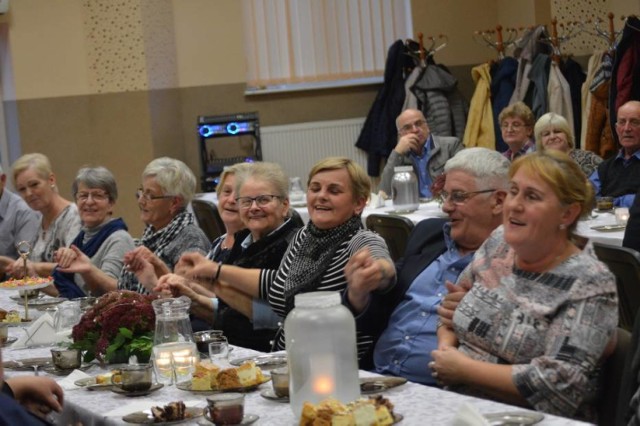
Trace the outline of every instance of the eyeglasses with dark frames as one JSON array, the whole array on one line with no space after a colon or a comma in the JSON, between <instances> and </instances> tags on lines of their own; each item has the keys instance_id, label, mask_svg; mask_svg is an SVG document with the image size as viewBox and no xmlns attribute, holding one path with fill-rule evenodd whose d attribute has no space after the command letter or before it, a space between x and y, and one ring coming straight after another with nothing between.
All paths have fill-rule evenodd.
<instances>
[{"instance_id":1,"label":"eyeglasses with dark frames","mask_svg":"<svg viewBox=\"0 0 640 426\"><path fill-rule=\"evenodd\" d=\"M264 207L268 205L273 199L282 199L282 197L276 195L270 194L266 194L253 197L240 197L236 198L236 201L241 208L246 209L250 208L255 201L256 205L259 207Z\"/></svg>"},{"instance_id":2,"label":"eyeglasses with dark frames","mask_svg":"<svg viewBox=\"0 0 640 426\"><path fill-rule=\"evenodd\" d=\"M441 191L440 196L442 203L446 203L449 199L453 204L460 205L465 204L468 200L476 195L486 193L495 192L497 189L484 189L486 190L472 191L463 191L455 190L450 193L446 191Z\"/></svg>"}]
</instances>

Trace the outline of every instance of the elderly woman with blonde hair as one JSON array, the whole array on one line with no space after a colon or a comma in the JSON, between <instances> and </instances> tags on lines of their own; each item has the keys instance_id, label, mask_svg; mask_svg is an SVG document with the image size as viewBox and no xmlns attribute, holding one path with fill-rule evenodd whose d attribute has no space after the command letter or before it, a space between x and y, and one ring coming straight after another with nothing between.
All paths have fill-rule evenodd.
<instances>
[{"instance_id":1,"label":"elderly woman with blonde hair","mask_svg":"<svg viewBox=\"0 0 640 426\"><path fill-rule=\"evenodd\" d=\"M458 279L458 285L469 290L453 313L453 329L443 325L438 331L438 349L432 352L433 360L428 366L439 383L459 392L478 395L567 417L594 421L599 365L616 330L618 319L618 302L615 279L607 267L588 252L580 250L572 240L578 219L589 215L593 198L593 189L576 163L565 154L554 149L522 156L511 165L509 187L503 210L503 225L496 229L476 253L473 260Z\"/></svg>"},{"instance_id":2,"label":"elderly woman with blonde hair","mask_svg":"<svg viewBox=\"0 0 640 426\"><path fill-rule=\"evenodd\" d=\"M534 128L537 151L543 151L549 149L557 150L565 153L579 165L585 176L589 177L597 168L603 159L593 152L576 149L572 130L567 121L563 116L552 112L542 115L537 121Z\"/></svg>"},{"instance_id":3,"label":"elderly woman with blonde hair","mask_svg":"<svg viewBox=\"0 0 640 426\"><path fill-rule=\"evenodd\" d=\"M80 231L81 223L78 210L76 205L59 194L56 178L53 172L49 159L41 153L24 154L12 164L13 177L16 190L31 208L42 214L40 229L31 249L26 274L28 276L40 276L47 277L51 275L56 264L54 254L59 248L68 246ZM19 259L7 268L7 272L15 277L19 278L25 275L23 261Z\"/></svg>"}]
</instances>

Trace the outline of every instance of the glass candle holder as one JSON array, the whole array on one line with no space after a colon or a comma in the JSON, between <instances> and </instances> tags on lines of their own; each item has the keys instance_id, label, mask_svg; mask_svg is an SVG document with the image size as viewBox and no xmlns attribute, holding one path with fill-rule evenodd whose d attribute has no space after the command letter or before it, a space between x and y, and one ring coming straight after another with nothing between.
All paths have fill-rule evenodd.
<instances>
[{"instance_id":1,"label":"glass candle holder","mask_svg":"<svg viewBox=\"0 0 640 426\"><path fill-rule=\"evenodd\" d=\"M625 207L615 208L615 214L616 222L617 224L626 226L627 222L629 218L629 209Z\"/></svg>"}]
</instances>

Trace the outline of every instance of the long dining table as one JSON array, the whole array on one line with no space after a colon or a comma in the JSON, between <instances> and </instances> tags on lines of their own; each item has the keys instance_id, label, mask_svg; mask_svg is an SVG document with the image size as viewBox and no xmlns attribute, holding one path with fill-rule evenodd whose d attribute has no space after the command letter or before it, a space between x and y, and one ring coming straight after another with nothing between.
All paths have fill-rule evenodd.
<instances>
[{"instance_id":1,"label":"long dining table","mask_svg":"<svg viewBox=\"0 0 640 426\"><path fill-rule=\"evenodd\" d=\"M65 401L63 413L54 417L56 424L65 425L118 425L127 424L122 419L123 415L174 401L184 401L187 406L206 407L206 394L181 390L174 385L168 385L149 395L134 398L115 393L108 390L90 390L72 385L65 387ZM463 395L432 387L424 386L416 383L408 382L403 385L383 391L383 395L389 399L395 407L394 411L404 417L399 425L451 425L465 402L484 414L501 412L520 411L524 409L505 404ZM259 386L258 390L245 394L245 413L259 415L256 425L295 425L296 421L288 403L278 402L261 397L261 392L271 388L271 383L267 382ZM2 348L3 361L14 361L37 357L49 357L52 346L29 348L14 348L10 346ZM561 417L545 414L544 419L538 424L554 426L584 425L585 423ZM13 309L24 312L19 303L8 297L16 292L0 291L0 306L4 309ZM233 359L255 355L260 353L249 349L235 347L229 358ZM110 366L103 367L96 363L83 372L92 376L106 373ZM42 370L39 374L49 376L63 384L69 385L69 379ZM26 326L10 327L10 336L18 336L25 332ZM26 375L35 373L5 369L4 376ZM201 417L183 423L190 424L212 425L205 419ZM375 373L360 371L360 377L375 376Z\"/></svg>"}]
</instances>

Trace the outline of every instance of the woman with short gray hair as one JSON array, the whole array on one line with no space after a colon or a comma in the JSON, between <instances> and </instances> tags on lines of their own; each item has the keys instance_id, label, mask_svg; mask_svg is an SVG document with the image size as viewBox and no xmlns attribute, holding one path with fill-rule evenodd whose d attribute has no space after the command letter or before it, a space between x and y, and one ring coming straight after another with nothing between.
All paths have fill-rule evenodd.
<instances>
[{"instance_id":1,"label":"woman with short gray hair","mask_svg":"<svg viewBox=\"0 0 640 426\"><path fill-rule=\"evenodd\" d=\"M125 253L135 248L134 241L128 232L125 222L120 218L112 217L118 194L116 182L112 173L104 167L86 167L80 169L72 185L72 190L83 225L82 229L68 248L60 248L56 253L57 266L53 271L54 284L60 295L71 299L88 295L99 296L116 289Z\"/></svg>"},{"instance_id":2,"label":"woman with short gray hair","mask_svg":"<svg viewBox=\"0 0 640 426\"><path fill-rule=\"evenodd\" d=\"M136 193L142 221L147 224L142 237L137 243L138 247L126 254L124 258L124 265L118 284L118 288L145 293L150 293L156 285L157 278L172 271L182 254L189 252L207 253L211 245L206 236L196 223L193 215L185 209L195 194L196 178L188 166L177 159L163 157L151 161L142 172L142 184Z\"/></svg>"}]
</instances>

